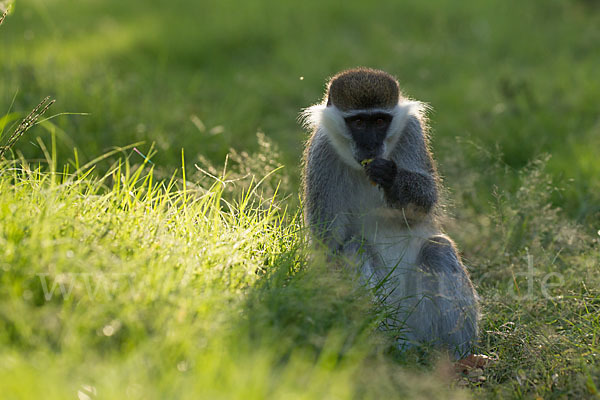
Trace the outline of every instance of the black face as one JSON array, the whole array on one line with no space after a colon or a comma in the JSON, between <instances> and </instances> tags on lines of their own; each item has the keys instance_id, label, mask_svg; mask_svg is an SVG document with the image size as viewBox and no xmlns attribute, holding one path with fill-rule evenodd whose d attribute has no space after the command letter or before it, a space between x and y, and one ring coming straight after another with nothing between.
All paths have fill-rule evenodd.
<instances>
[{"instance_id":1,"label":"black face","mask_svg":"<svg viewBox=\"0 0 600 400\"><path fill-rule=\"evenodd\" d=\"M372 159L380 156L383 150L382 146L393 117L391 114L382 112L368 113L366 112L353 115L345 118L346 125L353 138L356 145L354 157L360 162L366 159Z\"/></svg>"}]
</instances>

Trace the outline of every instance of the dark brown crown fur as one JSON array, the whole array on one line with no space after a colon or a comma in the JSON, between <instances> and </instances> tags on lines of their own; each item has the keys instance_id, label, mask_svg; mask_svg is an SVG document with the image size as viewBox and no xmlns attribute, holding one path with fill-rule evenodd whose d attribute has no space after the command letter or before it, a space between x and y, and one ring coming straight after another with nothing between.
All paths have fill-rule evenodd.
<instances>
[{"instance_id":1,"label":"dark brown crown fur","mask_svg":"<svg viewBox=\"0 0 600 400\"><path fill-rule=\"evenodd\" d=\"M343 111L377 108L392 108L398 103L400 94L398 82L394 77L384 71L365 68L356 68L340 72L331 79L328 86L327 97L327 106L334 105L339 109Z\"/></svg>"}]
</instances>

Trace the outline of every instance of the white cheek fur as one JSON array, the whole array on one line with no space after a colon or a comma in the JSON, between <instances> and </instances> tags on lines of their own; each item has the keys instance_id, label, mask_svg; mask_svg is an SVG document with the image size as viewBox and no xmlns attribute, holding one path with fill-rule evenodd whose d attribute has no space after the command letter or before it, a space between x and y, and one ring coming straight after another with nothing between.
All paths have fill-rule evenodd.
<instances>
[{"instance_id":1,"label":"white cheek fur","mask_svg":"<svg viewBox=\"0 0 600 400\"><path fill-rule=\"evenodd\" d=\"M340 157L346 164L354 169L359 170L363 168L355 159L353 155L353 141L352 137L348 131L342 113L334 106L327 107L322 113L321 126L324 128L328 138L336 151Z\"/></svg>"},{"instance_id":2,"label":"white cheek fur","mask_svg":"<svg viewBox=\"0 0 600 400\"><path fill-rule=\"evenodd\" d=\"M383 158L389 159L398 141L402 135L405 126L410 116L420 117L420 116L426 106L421 102L403 99L396 105L392 111L394 116L387 136L384 142L385 146L383 154Z\"/></svg>"},{"instance_id":3,"label":"white cheek fur","mask_svg":"<svg viewBox=\"0 0 600 400\"><path fill-rule=\"evenodd\" d=\"M323 132L328 138L340 157L346 164L355 169L362 169L361 165L354 159L352 149L352 138L346 128L344 117L347 113L342 112L334 106L327 107L325 104L317 104L303 110L300 116L300 119L304 127L311 130L317 128ZM393 113L393 119L389 129L389 133L384 141L383 152L383 158L389 159L392 152L401 136L409 116L414 116L419 117L423 112L426 107L422 102L403 99L391 110L380 110Z\"/></svg>"},{"instance_id":4,"label":"white cheek fur","mask_svg":"<svg viewBox=\"0 0 600 400\"><path fill-rule=\"evenodd\" d=\"M301 120L305 128L312 129L318 128L321 133L325 135L330 142L341 159L349 166L358 170L362 168L360 164L354 159L352 148L353 144L351 134L347 131L343 115L343 113L334 106L327 107L325 104L317 104L302 111Z\"/></svg>"}]
</instances>

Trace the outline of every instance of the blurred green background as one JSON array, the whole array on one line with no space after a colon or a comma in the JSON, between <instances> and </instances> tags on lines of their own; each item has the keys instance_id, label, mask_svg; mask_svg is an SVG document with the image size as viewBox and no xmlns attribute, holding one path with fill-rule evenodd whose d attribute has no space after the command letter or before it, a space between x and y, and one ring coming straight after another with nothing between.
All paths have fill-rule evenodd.
<instances>
[{"instance_id":1,"label":"blurred green background","mask_svg":"<svg viewBox=\"0 0 600 400\"><path fill-rule=\"evenodd\" d=\"M548 169L563 188L552 200L577 219L597 218L600 200L600 109L600 47L600 3L582 0L494 1L335 1L307 0L302 2L221 0L217 1L18 0L0 32L0 113L15 111L26 113L48 94L58 100L51 112L91 113L87 116L61 116L54 120L62 130L57 137L62 163L73 157L72 147L77 146L82 158L88 161L111 148L145 140L144 150L155 141L158 151L153 160L164 167L179 166L182 147L190 167L200 154L220 165L230 147L251 151L257 147L256 131L265 132L279 147L289 175L297 183L301 151L307 136L296 121L300 109L319 101L327 78L342 69L361 65L384 69L398 77L407 95L431 104L432 143L442 172L450 186L460 184L463 169L485 169L490 159L502 162L508 171L515 171L543 153L552 154ZM16 148L29 158L42 156L33 138L38 135L48 142L49 134L39 127L20 142ZM475 192L487 199L495 181L470 182L479 187Z\"/></svg>"}]
</instances>

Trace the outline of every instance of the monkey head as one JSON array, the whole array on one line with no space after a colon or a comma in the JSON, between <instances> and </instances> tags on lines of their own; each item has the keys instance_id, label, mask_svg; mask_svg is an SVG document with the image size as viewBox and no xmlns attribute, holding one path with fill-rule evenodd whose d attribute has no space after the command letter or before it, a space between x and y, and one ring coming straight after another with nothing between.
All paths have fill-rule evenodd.
<instances>
[{"instance_id":1,"label":"monkey head","mask_svg":"<svg viewBox=\"0 0 600 400\"><path fill-rule=\"evenodd\" d=\"M412 108L420 108L420 103L408 100L401 95L398 81L391 75L383 71L365 68L357 68L344 71L332 77L329 82L323 103L308 108L302 113L307 127L324 129L327 136L342 160L352 167L358 169L368 164L372 160L382 158L387 159L397 142L407 121L408 115Z\"/></svg>"}]
</instances>

